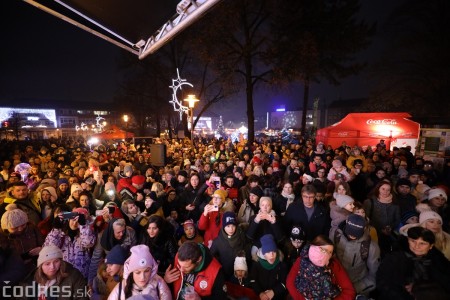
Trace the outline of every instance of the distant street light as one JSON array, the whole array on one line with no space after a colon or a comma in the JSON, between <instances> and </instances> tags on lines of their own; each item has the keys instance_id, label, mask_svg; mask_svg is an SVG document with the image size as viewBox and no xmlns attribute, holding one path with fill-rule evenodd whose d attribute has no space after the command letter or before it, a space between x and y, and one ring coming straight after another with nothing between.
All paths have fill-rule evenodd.
<instances>
[{"instance_id":1,"label":"distant street light","mask_svg":"<svg viewBox=\"0 0 450 300\"><path fill-rule=\"evenodd\" d=\"M126 125L127 130L128 128L128 123L129 119L128 115L124 114L126 115L123 115L123 119Z\"/></svg>"},{"instance_id":2,"label":"distant street light","mask_svg":"<svg viewBox=\"0 0 450 300\"><path fill-rule=\"evenodd\" d=\"M187 102L188 102L189 111L190 115L190 122L191 126L190 130L191 136L191 141L193 141L194 134L194 130L193 113L193 109L195 105L195 103L199 101L199 99L197 99L195 95L188 95L186 99L183 100Z\"/></svg>"}]
</instances>

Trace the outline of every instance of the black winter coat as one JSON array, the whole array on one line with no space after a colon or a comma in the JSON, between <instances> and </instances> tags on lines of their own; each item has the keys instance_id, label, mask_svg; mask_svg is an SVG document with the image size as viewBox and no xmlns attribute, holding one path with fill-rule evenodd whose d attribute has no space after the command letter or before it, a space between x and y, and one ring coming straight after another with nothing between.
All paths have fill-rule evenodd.
<instances>
[{"instance_id":1,"label":"black winter coat","mask_svg":"<svg viewBox=\"0 0 450 300\"><path fill-rule=\"evenodd\" d=\"M300 225L304 230L306 234L306 239L309 241L313 240L315 237L321 234L328 236L331 225L331 221L329 211L323 206L316 203L314 205L314 211L309 221L308 219L305 208L301 199L299 202L295 202L289 206L284 217L285 232L290 232L293 225Z\"/></svg>"},{"instance_id":2,"label":"black winter coat","mask_svg":"<svg viewBox=\"0 0 450 300\"><path fill-rule=\"evenodd\" d=\"M447 295L446 299L450 299L450 263L440 251L433 247L424 258L417 258L409 249L407 242L403 239L401 242L403 250L398 251L388 254L382 261L377 273L377 288L379 291L379 299L388 300L413 300L414 298L405 288L406 285L413 283L413 291L421 285L435 291L439 290Z\"/></svg>"}]
</instances>

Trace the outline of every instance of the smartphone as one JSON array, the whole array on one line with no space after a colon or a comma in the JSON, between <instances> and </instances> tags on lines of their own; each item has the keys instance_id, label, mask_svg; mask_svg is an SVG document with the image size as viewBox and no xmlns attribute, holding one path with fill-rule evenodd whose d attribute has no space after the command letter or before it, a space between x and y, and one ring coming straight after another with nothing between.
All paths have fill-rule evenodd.
<instances>
[{"instance_id":1,"label":"smartphone","mask_svg":"<svg viewBox=\"0 0 450 300\"><path fill-rule=\"evenodd\" d=\"M78 213L74 212L62 212L63 219L65 220L69 220L74 218L79 215Z\"/></svg>"},{"instance_id":2,"label":"smartphone","mask_svg":"<svg viewBox=\"0 0 450 300\"><path fill-rule=\"evenodd\" d=\"M219 209L217 205L214 205L213 209L211 210L214 211L218 211Z\"/></svg>"},{"instance_id":3,"label":"smartphone","mask_svg":"<svg viewBox=\"0 0 450 300\"><path fill-rule=\"evenodd\" d=\"M108 209L109 214L113 214L115 210L115 207L113 206L109 206Z\"/></svg>"},{"instance_id":4,"label":"smartphone","mask_svg":"<svg viewBox=\"0 0 450 300\"><path fill-rule=\"evenodd\" d=\"M222 186L221 185L220 177L217 176L213 176L212 179L213 183L217 190L218 189Z\"/></svg>"},{"instance_id":5,"label":"smartphone","mask_svg":"<svg viewBox=\"0 0 450 300\"><path fill-rule=\"evenodd\" d=\"M79 214L78 217L78 221L79 225L84 225L82 226L86 225L86 218L84 214Z\"/></svg>"}]
</instances>

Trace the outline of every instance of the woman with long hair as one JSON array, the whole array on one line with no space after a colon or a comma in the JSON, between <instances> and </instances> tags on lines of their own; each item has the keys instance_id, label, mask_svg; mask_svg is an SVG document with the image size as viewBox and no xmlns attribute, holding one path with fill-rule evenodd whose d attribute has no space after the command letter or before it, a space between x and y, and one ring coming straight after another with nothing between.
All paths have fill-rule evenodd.
<instances>
[{"instance_id":1,"label":"woman with long hair","mask_svg":"<svg viewBox=\"0 0 450 300\"><path fill-rule=\"evenodd\" d=\"M209 186L206 184L201 184L199 174L192 174L189 180L188 186L186 188L180 196L180 204L182 208L182 221L189 219L193 219L195 222L199 220L201 213L201 206L205 200L204 193Z\"/></svg>"},{"instance_id":2,"label":"woman with long hair","mask_svg":"<svg viewBox=\"0 0 450 300\"><path fill-rule=\"evenodd\" d=\"M23 282L22 286L28 291L30 287L34 287L34 291L40 291L31 297L24 292L21 297L15 297L15 299L51 299L55 298L60 299L65 299L88 300L89 298L86 288L86 280L80 272L69 263L64 261L61 249L54 245L52 245L43 247L39 254L39 257L37 261L37 269L28 275Z\"/></svg>"},{"instance_id":3,"label":"woman with long hair","mask_svg":"<svg viewBox=\"0 0 450 300\"><path fill-rule=\"evenodd\" d=\"M163 276L168 266L173 263L176 254L178 249L177 244L174 238L174 230L173 226L160 216L156 215L153 215L149 217L147 225L145 226L145 230L139 240L139 244L143 244L148 246L153 257L158 263L158 274Z\"/></svg>"},{"instance_id":4,"label":"woman with long hair","mask_svg":"<svg viewBox=\"0 0 450 300\"><path fill-rule=\"evenodd\" d=\"M400 208L395 202L394 196L392 192L392 183L386 180L382 180L377 184L373 190L373 195L364 201L363 206L366 213L370 221L370 225L374 226L377 231L379 244L382 257L383 257L385 253L391 252L396 242L396 238L393 234L392 230L396 228L401 221Z\"/></svg>"},{"instance_id":5,"label":"woman with long hair","mask_svg":"<svg viewBox=\"0 0 450 300\"><path fill-rule=\"evenodd\" d=\"M163 279L157 274L158 264L152 256L147 245L138 245L131 248L131 256L125 261L124 268L123 280L117 284L109 296L107 300L127 299L135 295L149 295L152 299L171 300L172 296L169 288Z\"/></svg>"},{"instance_id":6,"label":"woman with long hair","mask_svg":"<svg viewBox=\"0 0 450 300\"><path fill-rule=\"evenodd\" d=\"M290 181L285 181L282 185L282 190L280 194L276 194L278 195L273 199L274 209L278 217L279 216L284 216L285 213L289 205L293 203L295 199L295 196L292 183L288 182Z\"/></svg>"}]
</instances>

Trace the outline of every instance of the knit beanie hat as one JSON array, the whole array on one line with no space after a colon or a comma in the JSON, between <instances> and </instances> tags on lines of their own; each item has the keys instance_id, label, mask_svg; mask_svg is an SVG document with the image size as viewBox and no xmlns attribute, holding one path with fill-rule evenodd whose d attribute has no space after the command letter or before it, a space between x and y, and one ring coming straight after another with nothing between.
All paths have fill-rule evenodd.
<instances>
[{"instance_id":1,"label":"knit beanie hat","mask_svg":"<svg viewBox=\"0 0 450 300\"><path fill-rule=\"evenodd\" d=\"M291 240L299 240L303 241L306 240L306 235L304 230L299 226L294 225L291 230L290 235Z\"/></svg>"},{"instance_id":2,"label":"knit beanie hat","mask_svg":"<svg viewBox=\"0 0 450 300\"><path fill-rule=\"evenodd\" d=\"M399 168L398 171L398 177L402 178L406 178L408 175L408 171L404 168Z\"/></svg>"},{"instance_id":3,"label":"knit beanie hat","mask_svg":"<svg viewBox=\"0 0 450 300\"><path fill-rule=\"evenodd\" d=\"M155 191L151 191L148 195L148 197L151 197L149 198L156 201L157 199L158 201L158 196L157 196Z\"/></svg>"},{"instance_id":4,"label":"knit beanie hat","mask_svg":"<svg viewBox=\"0 0 450 300\"><path fill-rule=\"evenodd\" d=\"M261 246L261 251L263 255L269 252L277 252L277 247L274 241L273 235L269 234L265 234L260 238Z\"/></svg>"},{"instance_id":5,"label":"knit beanie hat","mask_svg":"<svg viewBox=\"0 0 450 300\"><path fill-rule=\"evenodd\" d=\"M347 195L338 194L336 197L336 203L340 208L344 208L346 205L350 203L354 203L354 199L351 197Z\"/></svg>"},{"instance_id":6,"label":"knit beanie hat","mask_svg":"<svg viewBox=\"0 0 450 300\"><path fill-rule=\"evenodd\" d=\"M186 178L188 177L188 175L186 171L184 170L182 170L178 172L178 176L182 176Z\"/></svg>"},{"instance_id":7,"label":"knit beanie hat","mask_svg":"<svg viewBox=\"0 0 450 300\"><path fill-rule=\"evenodd\" d=\"M62 184L66 184L69 185L69 183L67 179L65 178L61 178L59 179L58 180L58 186Z\"/></svg>"},{"instance_id":8,"label":"knit beanie hat","mask_svg":"<svg viewBox=\"0 0 450 300\"><path fill-rule=\"evenodd\" d=\"M419 223L422 224L428 220L433 219L438 219L441 223L442 225L442 217L437 213L431 210L427 210L422 212L421 211L419 218Z\"/></svg>"},{"instance_id":9,"label":"knit beanie hat","mask_svg":"<svg viewBox=\"0 0 450 300\"><path fill-rule=\"evenodd\" d=\"M183 225L183 228L189 227L190 226L195 227L194 221L191 219L186 220L182 225Z\"/></svg>"},{"instance_id":10,"label":"knit beanie hat","mask_svg":"<svg viewBox=\"0 0 450 300\"><path fill-rule=\"evenodd\" d=\"M108 253L106 256L105 261L106 264L111 264L124 265L125 262L128 257L128 252L125 248L120 245L115 245Z\"/></svg>"},{"instance_id":11,"label":"knit beanie hat","mask_svg":"<svg viewBox=\"0 0 450 300\"><path fill-rule=\"evenodd\" d=\"M408 179L404 178L400 178L400 180L399 178L396 184L396 188L397 187L404 185L411 187L411 183Z\"/></svg>"},{"instance_id":12,"label":"knit beanie hat","mask_svg":"<svg viewBox=\"0 0 450 300\"><path fill-rule=\"evenodd\" d=\"M238 256L235 258L234 265L234 271L242 270L244 271L248 271L248 267L246 262L246 258L244 257Z\"/></svg>"},{"instance_id":13,"label":"knit beanie hat","mask_svg":"<svg viewBox=\"0 0 450 300\"><path fill-rule=\"evenodd\" d=\"M337 168L342 167L343 164L342 163L339 159L336 159L332 161L332 166L333 168Z\"/></svg>"},{"instance_id":14,"label":"knit beanie hat","mask_svg":"<svg viewBox=\"0 0 450 300\"><path fill-rule=\"evenodd\" d=\"M51 260L58 258L62 259L63 258L63 254L60 248L54 245L50 245L42 248L40 252L39 251L39 256L37 262L37 266L39 267L44 263Z\"/></svg>"},{"instance_id":15,"label":"knit beanie hat","mask_svg":"<svg viewBox=\"0 0 450 300\"><path fill-rule=\"evenodd\" d=\"M50 178L46 178L41 181L39 185L42 186L46 187L47 186L56 186L56 180Z\"/></svg>"},{"instance_id":16,"label":"knit beanie hat","mask_svg":"<svg viewBox=\"0 0 450 300\"><path fill-rule=\"evenodd\" d=\"M22 210L18 208L15 204L10 204L6 206L5 210L6 210L1 219L1 227L3 230L7 230L21 226L27 223L28 221L28 217L26 213Z\"/></svg>"},{"instance_id":17,"label":"knit beanie hat","mask_svg":"<svg viewBox=\"0 0 450 300\"><path fill-rule=\"evenodd\" d=\"M443 189L439 188L433 188L428 191L428 199L430 200L436 197L444 197L445 200L447 200L447 195Z\"/></svg>"},{"instance_id":18,"label":"knit beanie hat","mask_svg":"<svg viewBox=\"0 0 450 300\"><path fill-rule=\"evenodd\" d=\"M313 181L313 177L312 176L305 173L302 177L308 180L308 182L312 182Z\"/></svg>"},{"instance_id":19,"label":"knit beanie hat","mask_svg":"<svg viewBox=\"0 0 450 300\"><path fill-rule=\"evenodd\" d=\"M221 202L224 203L228 193L227 192L227 191L220 189L219 189L214 192L213 196L214 198L214 195L218 195L221 199Z\"/></svg>"},{"instance_id":20,"label":"knit beanie hat","mask_svg":"<svg viewBox=\"0 0 450 300\"><path fill-rule=\"evenodd\" d=\"M57 200L58 196L57 197L57 193L54 187L50 186L46 187L42 190L45 190L49 192L51 196L50 195L50 200L53 202Z\"/></svg>"},{"instance_id":21,"label":"knit beanie hat","mask_svg":"<svg viewBox=\"0 0 450 300\"><path fill-rule=\"evenodd\" d=\"M363 236L366 224L364 217L354 214L350 214L352 215L349 215L346 221L344 231L347 236L352 236L357 238L358 239L362 236Z\"/></svg>"},{"instance_id":22,"label":"knit beanie hat","mask_svg":"<svg viewBox=\"0 0 450 300\"><path fill-rule=\"evenodd\" d=\"M155 298L151 295L147 294L137 294L132 296L126 299L130 300L157 300L157 298Z\"/></svg>"},{"instance_id":23,"label":"knit beanie hat","mask_svg":"<svg viewBox=\"0 0 450 300\"><path fill-rule=\"evenodd\" d=\"M138 185L144 184L145 182L145 176L141 175L136 175L132 177L132 183Z\"/></svg>"},{"instance_id":24,"label":"knit beanie hat","mask_svg":"<svg viewBox=\"0 0 450 300\"><path fill-rule=\"evenodd\" d=\"M152 268L152 272L151 277L156 273L158 268L157 264L151 254L148 245L141 245L132 246L130 250L131 254L130 257L125 261L124 266L124 276L125 280L128 276L128 275L137 270L143 268Z\"/></svg>"},{"instance_id":25,"label":"knit beanie hat","mask_svg":"<svg viewBox=\"0 0 450 300\"><path fill-rule=\"evenodd\" d=\"M418 217L419 215L416 211L412 210L408 211L407 211L402 214L401 219L402 224L407 224L407 222L410 218L414 217Z\"/></svg>"},{"instance_id":26,"label":"knit beanie hat","mask_svg":"<svg viewBox=\"0 0 450 300\"><path fill-rule=\"evenodd\" d=\"M87 209L86 208L78 207L79 208L75 208L71 211L73 212L77 212L76 213L85 215L85 217L88 217L89 215L89 213Z\"/></svg>"},{"instance_id":27,"label":"knit beanie hat","mask_svg":"<svg viewBox=\"0 0 450 300\"><path fill-rule=\"evenodd\" d=\"M227 225L235 225L236 227L237 223L236 216L234 212L228 211L224 213L222 219L222 225L224 229Z\"/></svg>"},{"instance_id":28,"label":"knit beanie hat","mask_svg":"<svg viewBox=\"0 0 450 300\"><path fill-rule=\"evenodd\" d=\"M73 183L71 186L71 196L75 191L79 191L81 192L83 190L80 184L76 183Z\"/></svg>"},{"instance_id":29,"label":"knit beanie hat","mask_svg":"<svg viewBox=\"0 0 450 300\"><path fill-rule=\"evenodd\" d=\"M261 188L258 186L251 188L249 193L252 194L256 195L259 199L260 198L263 196L263 192Z\"/></svg>"},{"instance_id":30,"label":"knit beanie hat","mask_svg":"<svg viewBox=\"0 0 450 300\"><path fill-rule=\"evenodd\" d=\"M124 167L124 174L126 174L128 172L133 172L133 169L131 164L126 164Z\"/></svg>"},{"instance_id":31,"label":"knit beanie hat","mask_svg":"<svg viewBox=\"0 0 450 300\"><path fill-rule=\"evenodd\" d=\"M105 191L111 190L115 190L116 189L114 185L114 183L110 182L106 182L105 185Z\"/></svg>"}]
</instances>

